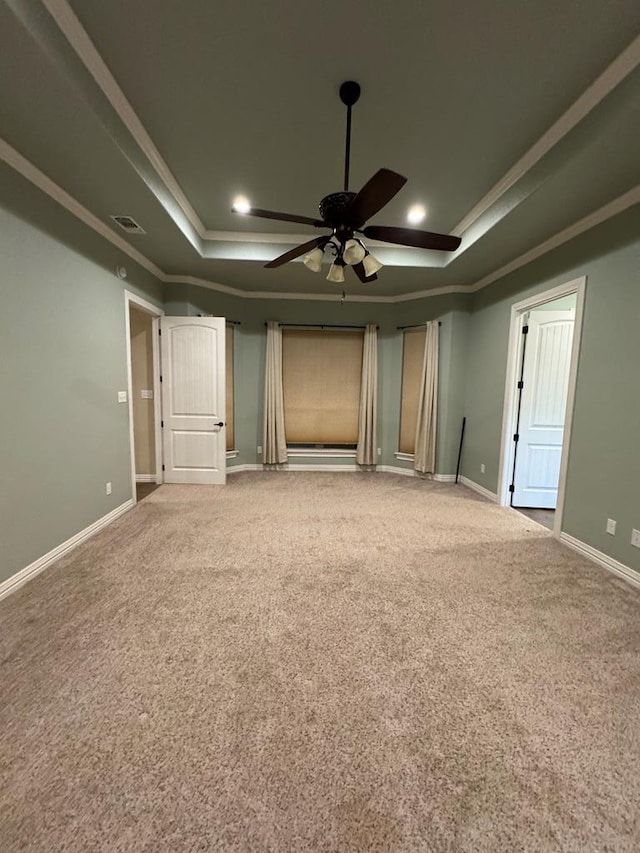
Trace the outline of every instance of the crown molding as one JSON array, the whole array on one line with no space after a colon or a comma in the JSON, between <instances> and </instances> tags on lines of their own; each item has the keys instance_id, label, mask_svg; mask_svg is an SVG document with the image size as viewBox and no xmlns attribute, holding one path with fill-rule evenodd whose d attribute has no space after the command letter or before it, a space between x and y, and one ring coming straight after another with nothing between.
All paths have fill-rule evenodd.
<instances>
[{"instance_id":1,"label":"crown molding","mask_svg":"<svg viewBox=\"0 0 640 853\"><path fill-rule=\"evenodd\" d=\"M239 298L263 300L320 301L334 301L342 299L342 293L306 293L259 291L246 291L234 288L204 279L188 275L165 275L163 281L170 283L193 285L228 294ZM392 303L397 301L398 297L392 296L364 296L348 294L345 301L351 302L382 303Z\"/></svg>"},{"instance_id":2,"label":"crown molding","mask_svg":"<svg viewBox=\"0 0 640 853\"><path fill-rule=\"evenodd\" d=\"M4 162L67 210L145 269L160 279L164 274L159 267L139 251L133 247L122 237L116 233L107 225L46 175L2 138L0 136L0 160Z\"/></svg>"},{"instance_id":3,"label":"crown molding","mask_svg":"<svg viewBox=\"0 0 640 853\"><path fill-rule=\"evenodd\" d=\"M596 79L540 138L489 191L478 203L454 228L452 233L460 237L509 190L520 180L600 103L640 64L640 36L637 36L630 44Z\"/></svg>"},{"instance_id":4,"label":"crown molding","mask_svg":"<svg viewBox=\"0 0 640 853\"><path fill-rule=\"evenodd\" d=\"M89 72L160 178L197 233L202 238L205 232L204 226L182 189L131 105L81 23L66 0L41 0L43 4L85 67Z\"/></svg>"},{"instance_id":5,"label":"crown molding","mask_svg":"<svg viewBox=\"0 0 640 853\"><path fill-rule=\"evenodd\" d=\"M636 204L640 203L640 184L553 236L547 240L481 279L468 288L472 293L480 290L574 238L613 217Z\"/></svg>"},{"instance_id":6,"label":"crown molding","mask_svg":"<svg viewBox=\"0 0 640 853\"><path fill-rule=\"evenodd\" d=\"M334 301L341 298L340 294L246 291L209 280L187 275L167 274L103 222L0 137L0 159L79 219L164 283L191 284L236 297L250 299L322 301ZM640 202L640 184L633 188L517 258L471 285L453 285L391 296L372 296L349 295L348 302L381 303L398 303L456 293L471 293L476 292L579 235L613 217Z\"/></svg>"},{"instance_id":7,"label":"crown molding","mask_svg":"<svg viewBox=\"0 0 640 853\"><path fill-rule=\"evenodd\" d=\"M202 257L206 256L202 243L240 242L255 243L279 242L283 245L294 245L307 239L292 235L271 235L267 233L207 230L160 153L67 0L41 0L52 19L136 143L148 166L152 168L175 203L195 231L194 237L184 234ZM596 79L521 158L507 172L454 228L452 233L462 237L474 223L493 206L640 64L640 36L638 36ZM464 240L461 247L441 264L427 263L425 267L447 267L480 238ZM159 195L155 194L171 219L185 233L174 213ZM513 209L513 205L506 205L491 227L496 224ZM388 245L376 241L370 245L380 248ZM143 170L139 170L144 180ZM200 242L197 246L196 234Z\"/></svg>"}]
</instances>

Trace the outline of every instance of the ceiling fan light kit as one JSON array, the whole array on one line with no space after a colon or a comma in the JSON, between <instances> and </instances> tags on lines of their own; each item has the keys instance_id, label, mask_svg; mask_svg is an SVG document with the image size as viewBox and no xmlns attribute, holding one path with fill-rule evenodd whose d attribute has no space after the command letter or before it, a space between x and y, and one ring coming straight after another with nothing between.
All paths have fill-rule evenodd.
<instances>
[{"instance_id":1,"label":"ceiling fan light kit","mask_svg":"<svg viewBox=\"0 0 640 853\"><path fill-rule=\"evenodd\" d=\"M233 210L243 214L331 229L331 234L311 240L283 254L266 264L266 268L275 268L304 255L303 263L311 271L320 272L326 247L334 252L335 256L326 279L336 283L344 283L344 267L350 265L362 283L374 281L382 265L368 250L358 235L395 244L442 251L456 251L461 241L459 237L407 228L365 225L367 221L376 214L396 195L406 182L406 178L386 168L379 169L357 194L349 190L350 147L351 137L351 110L360 97L360 85L354 81L346 81L339 87L340 98L347 108L345 156L344 190L324 196L319 205L320 219L242 206L234 205Z\"/></svg>"},{"instance_id":2,"label":"ceiling fan light kit","mask_svg":"<svg viewBox=\"0 0 640 853\"><path fill-rule=\"evenodd\" d=\"M362 262L364 269L367 278L374 276L383 266L371 253L367 253Z\"/></svg>"},{"instance_id":3,"label":"ceiling fan light kit","mask_svg":"<svg viewBox=\"0 0 640 853\"><path fill-rule=\"evenodd\" d=\"M320 272L321 270L324 257L324 250L318 247L304 257L303 260L304 265L310 270L314 272Z\"/></svg>"},{"instance_id":4,"label":"ceiling fan light kit","mask_svg":"<svg viewBox=\"0 0 640 853\"><path fill-rule=\"evenodd\" d=\"M343 259L347 265L354 265L363 261L366 255L366 250L362 243L354 238L346 241L342 255Z\"/></svg>"},{"instance_id":5,"label":"ceiling fan light kit","mask_svg":"<svg viewBox=\"0 0 640 853\"><path fill-rule=\"evenodd\" d=\"M342 283L345 281L344 270L344 266L342 265L336 260L331 265L327 276L327 280L333 283Z\"/></svg>"}]
</instances>

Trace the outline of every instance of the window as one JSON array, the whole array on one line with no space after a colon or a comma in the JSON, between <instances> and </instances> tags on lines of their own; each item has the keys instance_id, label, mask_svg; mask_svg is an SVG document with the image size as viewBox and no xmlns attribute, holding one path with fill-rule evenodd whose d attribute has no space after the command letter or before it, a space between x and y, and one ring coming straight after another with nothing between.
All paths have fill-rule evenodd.
<instances>
[{"instance_id":1,"label":"window","mask_svg":"<svg viewBox=\"0 0 640 853\"><path fill-rule=\"evenodd\" d=\"M226 325L225 353L225 369L226 375L225 379L226 393L226 451L235 450L234 409L234 329L233 325Z\"/></svg>"},{"instance_id":2,"label":"window","mask_svg":"<svg viewBox=\"0 0 640 853\"><path fill-rule=\"evenodd\" d=\"M363 331L287 329L282 335L284 407L287 446L356 447L358 437L358 419L364 336Z\"/></svg>"},{"instance_id":3,"label":"window","mask_svg":"<svg viewBox=\"0 0 640 853\"><path fill-rule=\"evenodd\" d=\"M415 450L416 429L424 353L426 329L422 328L405 330L403 337L402 383L400 423L399 453L414 454Z\"/></svg>"}]
</instances>

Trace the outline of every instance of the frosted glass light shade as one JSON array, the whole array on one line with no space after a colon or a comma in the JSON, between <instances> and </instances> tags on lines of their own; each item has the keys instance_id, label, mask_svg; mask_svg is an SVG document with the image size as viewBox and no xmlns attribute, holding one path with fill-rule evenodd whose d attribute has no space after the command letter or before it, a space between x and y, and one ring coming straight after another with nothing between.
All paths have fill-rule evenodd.
<instances>
[{"instance_id":1,"label":"frosted glass light shade","mask_svg":"<svg viewBox=\"0 0 640 853\"><path fill-rule=\"evenodd\" d=\"M362 262L367 277L374 275L377 271L381 269L383 265L372 255L369 252L364 258Z\"/></svg>"},{"instance_id":2,"label":"frosted glass light shade","mask_svg":"<svg viewBox=\"0 0 640 853\"><path fill-rule=\"evenodd\" d=\"M313 272L320 272L324 255L324 250L318 247L306 255L303 260L304 265Z\"/></svg>"},{"instance_id":3,"label":"frosted glass light shade","mask_svg":"<svg viewBox=\"0 0 640 853\"><path fill-rule=\"evenodd\" d=\"M354 265L361 262L365 258L366 251L362 245L355 239L350 239L345 244L343 255L343 259L347 265Z\"/></svg>"},{"instance_id":4,"label":"frosted glass light shade","mask_svg":"<svg viewBox=\"0 0 640 853\"><path fill-rule=\"evenodd\" d=\"M327 280L336 283L342 283L345 281L344 270L343 266L339 265L334 262L331 265L327 276Z\"/></svg>"}]
</instances>

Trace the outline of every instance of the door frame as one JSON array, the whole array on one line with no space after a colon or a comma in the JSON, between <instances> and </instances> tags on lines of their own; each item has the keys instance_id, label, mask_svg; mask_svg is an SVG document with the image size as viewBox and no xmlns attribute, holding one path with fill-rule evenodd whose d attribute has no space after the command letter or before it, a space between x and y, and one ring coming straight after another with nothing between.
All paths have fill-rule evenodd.
<instances>
[{"instance_id":1,"label":"door frame","mask_svg":"<svg viewBox=\"0 0 640 853\"><path fill-rule=\"evenodd\" d=\"M165 311L150 302L125 289L124 293L125 301L125 320L128 406L130 454L132 498L134 505L137 501L135 453L134 438L132 366L131 347L130 309L132 306L152 317L152 345L153 377L155 452L156 466L155 482L160 485L163 481L162 470L161 402L160 397L160 353L158 343L160 317L164 316Z\"/></svg>"},{"instance_id":2,"label":"door frame","mask_svg":"<svg viewBox=\"0 0 640 853\"><path fill-rule=\"evenodd\" d=\"M562 297L576 294L576 306L573 339L572 345L558 489L558 498L553 531L554 538L559 538L562 527L569 448L570 445L577 373L580 349L587 276L582 276L511 305L501 444L498 478L498 501L501 506L510 506L510 495L509 488L515 450L513 438L517 408L517 389L518 375L522 354L523 339L522 330L524 315L533 309Z\"/></svg>"}]
</instances>

